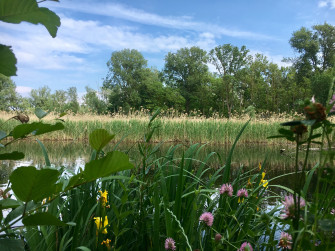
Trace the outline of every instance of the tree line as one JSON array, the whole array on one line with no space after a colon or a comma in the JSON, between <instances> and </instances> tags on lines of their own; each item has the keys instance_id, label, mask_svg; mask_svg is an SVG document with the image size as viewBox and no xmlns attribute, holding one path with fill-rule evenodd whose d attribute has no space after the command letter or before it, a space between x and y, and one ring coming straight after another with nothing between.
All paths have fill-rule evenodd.
<instances>
[{"instance_id":1,"label":"tree line","mask_svg":"<svg viewBox=\"0 0 335 251\"><path fill-rule=\"evenodd\" d=\"M173 53L169 52L165 57L165 65L161 71L148 67L147 61L141 53L134 49L125 49L113 52L110 59L107 63L108 72L102 83L102 87L98 91L87 87L82 103L78 103L78 95L75 87L71 87L66 91L57 89L53 94L47 86L31 91L29 98L21 98L15 91L15 84L8 78L1 76L0 81L0 110L25 110L36 107L59 112L69 110L75 113L90 111L99 114L106 114L122 110L127 113L130 109L139 109L143 108L151 110L158 108L166 109L170 108L187 113L194 111L210 117L215 112L227 117L234 113L240 113L246 110L254 110L258 112L268 111L277 113L295 111L298 104L307 98L310 99L314 94L316 101L326 104L329 92L333 88L335 56L335 27L326 23L321 25L315 25L310 28L303 27L293 33L289 42L298 57L282 59L292 65L287 67L280 67L261 54L251 55L249 50L244 46L239 47L229 44L219 45L208 52L196 46L189 48L182 48ZM214 70L209 70L210 64Z\"/></svg>"}]
</instances>

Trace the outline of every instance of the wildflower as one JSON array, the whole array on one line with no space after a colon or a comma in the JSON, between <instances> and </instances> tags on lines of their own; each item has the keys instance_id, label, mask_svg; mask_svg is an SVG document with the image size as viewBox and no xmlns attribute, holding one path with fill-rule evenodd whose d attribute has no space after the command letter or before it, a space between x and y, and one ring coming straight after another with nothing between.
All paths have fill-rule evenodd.
<instances>
[{"instance_id":1,"label":"wildflower","mask_svg":"<svg viewBox=\"0 0 335 251\"><path fill-rule=\"evenodd\" d=\"M264 185L262 186L266 188L268 185L268 181L266 180L264 180L264 178L266 174L265 172L262 172L262 178L260 182L260 185Z\"/></svg>"},{"instance_id":2,"label":"wildflower","mask_svg":"<svg viewBox=\"0 0 335 251\"><path fill-rule=\"evenodd\" d=\"M322 121L326 119L325 107L322 104L318 103L313 103L310 105L305 107L304 109L306 116L307 119L310 120L315 120L318 122Z\"/></svg>"},{"instance_id":3,"label":"wildflower","mask_svg":"<svg viewBox=\"0 0 335 251\"><path fill-rule=\"evenodd\" d=\"M165 241L165 249L168 250L176 250L175 241L171 238L167 238Z\"/></svg>"},{"instance_id":4,"label":"wildflower","mask_svg":"<svg viewBox=\"0 0 335 251\"><path fill-rule=\"evenodd\" d=\"M261 170L262 169L261 162L259 162L259 170Z\"/></svg>"},{"instance_id":5,"label":"wildflower","mask_svg":"<svg viewBox=\"0 0 335 251\"><path fill-rule=\"evenodd\" d=\"M238 198L239 196L238 203L242 203L242 202L245 200L243 199L248 197L248 193L246 189L243 188L243 189L238 190L237 194ZM242 198L243 197L245 198Z\"/></svg>"},{"instance_id":6,"label":"wildflower","mask_svg":"<svg viewBox=\"0 0 335 251\"><path fill-rule=\"evenodd\" d=\"M215 241L218 242L222 239L222 235L218 233L215 235Z\"/></svg>"},{"instance_id":7,"label":"wildflower","mask_svg":"<svg viewBox=\"0 0 335 251\"><path fill-rule=\"evenodd\" d=\"M228 193L226 194L230 197L232 197L233 192L233 188L231 184L223 184L220 189L220 194Z\"/></svg>"},{"instance_id":8,"label":"wildflower","mask_svg":"<svg viewBox=\"0 0 335 251\"><path fill-rule=\"evenodd\" d=\"M252 182L251 181L250 176L248 179L247 188L252 188L253 186Z\"/></svg>"},{"instance_id":9,"label":"wildflower","mask_svg":"<svg viewBox=\"0 0 335 251\"><path fill-rule=\"evenodd\" d=\"M99 200L101 201L102 206L105 206L107 202L107 196L108 192L105 190L104 192L100 191L99 190L100 195L101 195Z\"/></svg>"},{"instance_id":10,"label":"wildflower","mask_svg":"<svg viewBox=\"0 0 335 251\"><path fill-rule=\"evenodd\" d=\"M281 247L287 249L292 249L292 236L289 234L285 232L281 232L281 234L279 242L278 247Z\"/></svg>"},{"instance_id":11,"label":"wildflower","mask_svg":"<svg viewBox=\"0 0 335 251\"><path fill-rule=\"evenodd\" d=\"M285 196L285 200L281 202L283 202L284 208L282 211L284 214L281 215L281 217L282 219L293 218L295 217L295 208L293 195L288 195L290 196ZM300 209L303 210L305 206L305 200L302 198L300 198ZM298 201L298 198L296 198L296 201Z\"/></svg>"},{"instance_id":12,"label":"wildflower","mask_svg":"<svg viewBox=\"0 0 335 251\"><path fill-rule=\"evenodd\" d=\"M307 132L308 130L306 126L302 124L298 124L300 125L291 126L290 130L294 133L300 136L302 136L302 134Z\"/></svg>"},{"instance_id":13,"label":"wildflower","mask_svg":"<svg viewBox=\"0 0 335 251\"><path fill-rule=\"evenodd\" d=\"M214 219L214 215L213 217L212 213L208 212L203 213L200 217L199 220L204 222L207 226L211 227L213 223Z\"/></svg>"},{"instance_id":14,"label":"wildflower","mask_svg":"<svg viewBox=\"0 0 335 251\"><path fill-rule=\"evenodd\" d=\"M250 243L246 242L245 242L241 245L240 249L236 250L239 251L253 251L253 249Z\"/></svg>"},{"instance_id":15,"label":"wildflower","mask_svg":"<svg viewBox=\"0 0 335 251\"><path fill-rule=\"evenodd\" d=\"M335 208L332 208L330 212L330 214L334 215L335 213Z\"/></svg>"},{"instance_id":16,"label":"wildflower","mask_svg":"<svg viewBox=\"0 0 335 251\"><path fill-rule=\"evenodd\" d=\"M101 245L104 245L105 244L108 249L110 246L110 244L111 240L107 238L106 240L102 241Z\"/></svg>"},{"instance_id":17,"label":"wildflower","mask_svg":"<svg viewBox=\"0 0 335 251\"><path fill-rule=\"evenodd\" d=\"M106 228L108 225L108 219L106 215L105 218L104 222L102 222L102 217L94 217L95 222L97 227L97 232L102 229L103 229L102 232L103 234L107 234L107 230Z\"/></svg>"}]
</instances>

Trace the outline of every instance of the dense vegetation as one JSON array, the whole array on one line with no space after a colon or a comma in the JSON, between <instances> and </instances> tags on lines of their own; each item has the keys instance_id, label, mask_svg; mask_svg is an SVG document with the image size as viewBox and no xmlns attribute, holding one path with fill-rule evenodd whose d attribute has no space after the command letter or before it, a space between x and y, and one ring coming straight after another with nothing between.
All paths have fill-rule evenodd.
<instances>
[{"instance_id":1,"label":"dense vegetation","mask_svg":"<svg viewBox=\"0 0 335 251\"><path fill-rule=\"evenodd\" d=\"M294 172L282 175L295 179L294 189L272 184L273 179L267 179L266 159L253 169L243 172L242 168L232 169L232 158L237 142L250 123L246 122L240 129L226 159L221 159L219 154L213 152L200 159L199 153L204 146L197 144L189 146L179 157L175 154L179 146L171 146L166 152L158 154L160 145L152 145L152 138L159 129L155 122L160 112L154 112L145 127L141 129L143 141L136 144L142 160L133 164L126 153L117 150L117 143L109 152L106 147L115 136L103 128L89 131L88 143L92 149L90 159L84 166L72 171L62 166L56 166L51 163L45 145L36 137L65 129L61 114L53 120L46 121L47 112L39 107L34 110L38 121L28 121L17 115L22 124L4 127L9 121L3 121L0 133L0 161L22 160L26 156L22 151L9 151L9 146L27 138L35 138L43 153L45 165L39 168L32 166L19 166L10 175L8 184L0 190L0 249L7 250L198 250L204 251L221 250L247 251L254 250L334 250L335 205L334 200L335 191L334 152L331 139L335 125L329 119L335 112L334 104L333 87L331 71L334 55L319 43L318 34L324 34L323 27L313 27L315 33L304 28L293 34L298 38L290 40L302 56L294 62L296 71L293 75L297 82L314 84L325 84L324 88L315 88L314 95L322 104L312 100L306 103L303 109L305 117L299 120L283 123L277 134L270 138L282 138L295 144L295 161ZM59 17L48 9L39 7L35 0L3 0L0 4L0 20L12 23L24 21L43 24L52 36L56 36L57 28L60 24ZM239 98L239 73L247 68L243 66L243 55L247 55L245 48L232 50L239 63L226 67L219 58L224 58L225 50L233 47L224 45L210 52L211 61L219 60L222 70L216 80L223 85L221 112L230 115L238 105L234 103ZM179 75L175 57L186 49L167 56L172 62L165 64L166 72L161 76L168 79L164 86L182 97L181 108L190 111L196 108L197 88L190 87L194 84L202 86L205 77L187 69ZM151 72L145 68L129 76L138 77L137 81L113 74L107 76L103 88L110 90L107 100L113 100L114 94L122 105L137 108L136 102L142 102L141 92L133 92L128 83L142 86L145 82L142 72ZM9 46L0 45L0 73L10 77L16 74L16 59ZM318 162L310 171L307 166L312 143L319 146ZM187 65L203 61L207 54L197 48L190 48L202 59L190 61ZM208 165L211 158L219 158L220 166L214 170ZM278 200L274 207L268 208L267 201L274 197ZM206 73L207 67L193 68ZM273 187L280 188L280 194L274 193ZM310 186L312 179L316 179L315 188ZM75 98L75 88L68 91ZM319 59L320 49L323 56L323 61ZM66 102L75 104L76 98ZM112 58L108 66L114 67ZM12 97L13 92L9 91L7 96ZM14 84L5 79L4 83Z\"/></svg>"},{"instance_id":2,"label":"dense vegetation","mask_svg":"<svg viewBox=\"0 0 335 251\"><path fill-rule=\"evenodd\" d=\"M73 86L67 90L56 90L53 94L49 87L45 86L31 92L29 98L21 98L15 91L15 84L5 76L0 76L0 110L33 110L37 107L58 112L71 111L75 113L80 112L90 112L98 114L114 113L122 111L128 113L131 108L137 110L144 109L153 110L159 107L165 110L172 108L177 111L189 113L193 112L207 116L218 114L229 118L232 113L240 113L246 110L260 112L268 111L277 113L290 112L306 98L310 99L314 95L316 100L324 105L328 97L328 92L332 84L334 76L335 52L335 27L326 23L321 25L314 25L311 29L303 27L299 30L294 32L289 42L292 48L299 56L295 58L287 58L283 60L292 64L288 67L280 67L261 54L251 55L245 46L239 47L229 44L219 45L208 52L198 47L182 48L174 53L170 52L165 56L165 67L161 71L147 67L147 61L139 51L127 49L113 52L110 59L107 63L108 72L99 91L86 87L86 93L80 106L78 99L77 89ZM208 67L210 63L216 68L215 72L210 72Z\"/></svg>"}]
</instances>

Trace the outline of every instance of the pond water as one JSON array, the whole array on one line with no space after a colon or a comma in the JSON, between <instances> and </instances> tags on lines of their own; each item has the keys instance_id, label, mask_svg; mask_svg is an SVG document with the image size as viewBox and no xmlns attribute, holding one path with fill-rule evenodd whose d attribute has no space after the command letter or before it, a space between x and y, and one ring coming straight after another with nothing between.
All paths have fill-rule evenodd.
<instances>
[{"instance_id":1,"label":"pond water","mask_svg":"<svg viewBox=\"0 0 335 251\"><path fill-rule=\"evenodd\" d=\"M265 167L266 173L266 179L270 179L277 176L294 171L294 152L295 150L293 145L277 145L273 146L269 145L249 144L248 145L238 144L235 149L232 159L232 165L235 169L243 166L243 172L258 167L259 162L263 163L266 157L266 163ZM87 142L71 142L45 141L44 144L47 150L52 165L56 166L64 166L71 170L76 170L80 167L84 167L85 163L89 161L92 150ZM21 151L25 153L25 159L21 161L2 161L0 168L0 184L4 184L8 182L8 178L12 170L19 166L26 166L31 165L39 167L43 167L45 163L42 150L36 141L20 141L22 142L8 146L7 151ZM203 161L207 155L212 152L217 152L218 154L213 156L209 162L210 167L214 170L222 166L220 159L225 160L231 148L231 145L205 145L200 151L198 159ZM140 154L136 143L130 144L117 144L117 150L123 151L127 152L131 160L134 164L139 163L140 158ZM277 184L293 188L295 179L291 176L285 176L280 178L275 179L270 185ZM156 156L164 156L165 154L172 145L170 142L162 145ZM317 152L312 152L309 165L309 168L316 164ZM180 145L178 152L181 156L182 151L187 149L190 145ZM113 149L116 145L112 143L106 147L105 152ZM285 149L283 153L280 149Z\"/></svg>"}]
</instances>

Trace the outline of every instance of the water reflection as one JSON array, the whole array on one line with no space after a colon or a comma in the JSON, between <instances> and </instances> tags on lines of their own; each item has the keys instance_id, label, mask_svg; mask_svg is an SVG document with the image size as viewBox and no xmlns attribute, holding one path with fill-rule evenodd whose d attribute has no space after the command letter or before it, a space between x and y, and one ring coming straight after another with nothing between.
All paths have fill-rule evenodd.
<instances>
[{"instance_id":1,"label":"water reflection","mask_svg":"<svg viewBox=\"0 0 335 251\"><path fill-rule=\"evenodd\" d=\"M232 166L233 168L232 175L236 174L238 169L242 168L242 172L246 172L253 168L257 168L259 162L264 163L265 158L266 179L270 179L286 173L292 172L294 165L294 146L287 146L252 145L241 145L236 146L232 159ZM47 150L50 161L55 167L63 166L72 171L76 170L80 167L84 167L85 162L89 161L91 153L91 149L88 142L58 142L45 141L44 144ZM0 183L7 183L10 172L16 167L33 165L42 168L45 164L44 156L38 143L34 141L20 141L22 142L8 146L7 151L21 151L25 153L25 157L24 161L2 161L0 169ZM223 165L222 160L225 160L229 153L231 145L205 145L199 153L198 159L203 160L210 152L217 152L208 163L212 169L217 169ZM127 152L130 158L133 163L139 163L140 155L136 144L121 144L117 146L118 150ZM292 175L278 178L270 184L278 184L293 188L295 180ZM163 156L168 150L171 144L163 144L157 154L157 156ZM310 159L309 167L315 165L317 153L313 152ZM181 156L182 151L187 149L190 145L180 145L176 154ZM106 151L112 150L116 145L112 143L106 147ZM284 148L287 150L283 153L279 150ZM301 160L304 158L301 155Z\"/></svg>"}]
</instances>

